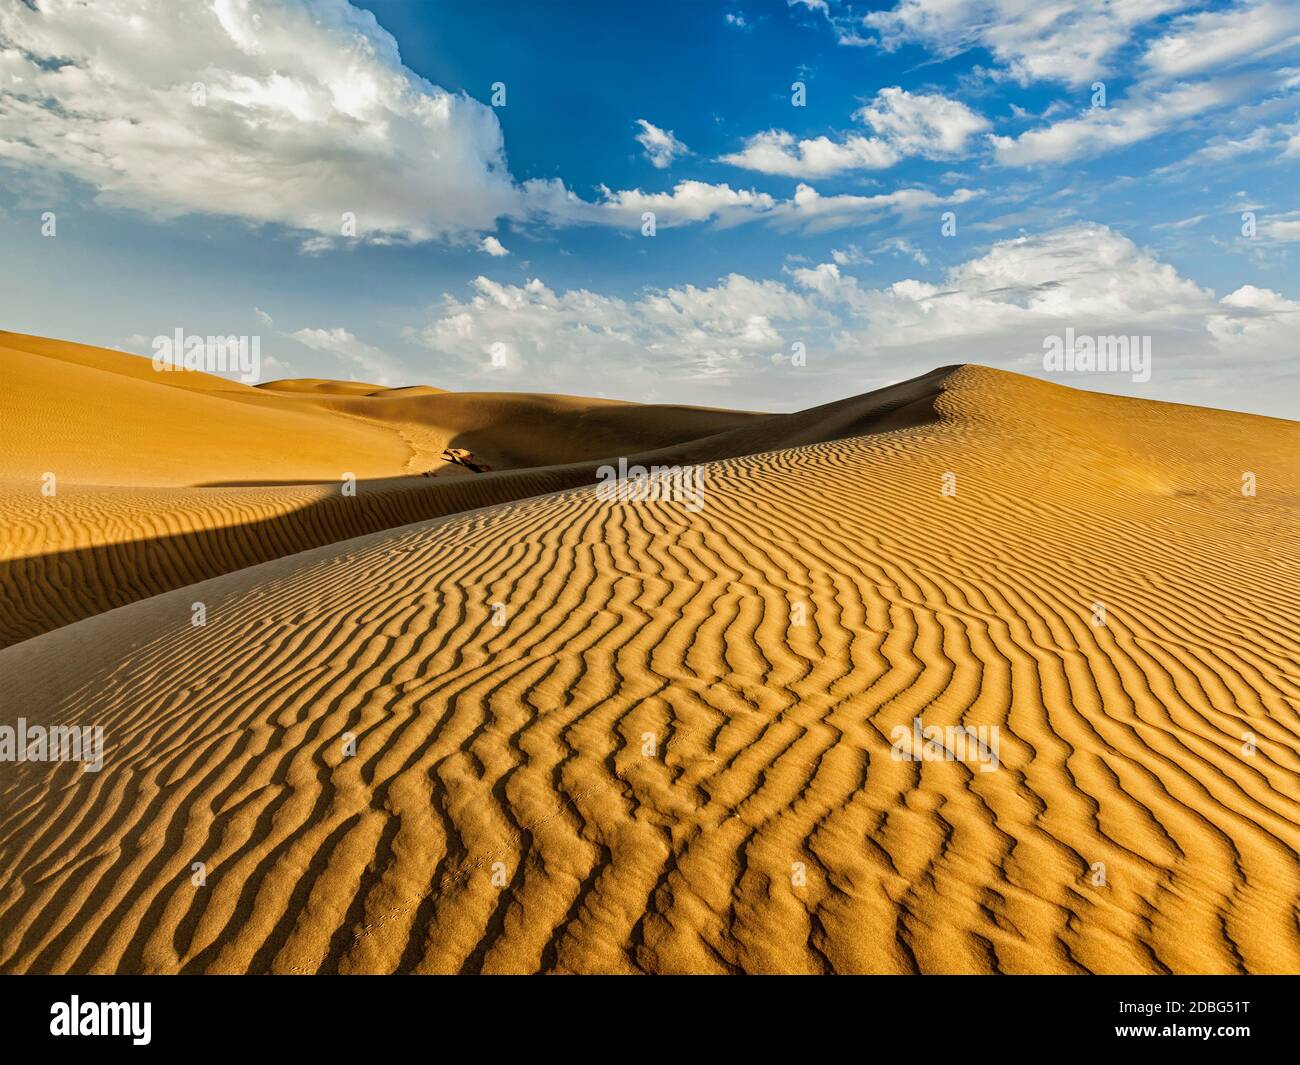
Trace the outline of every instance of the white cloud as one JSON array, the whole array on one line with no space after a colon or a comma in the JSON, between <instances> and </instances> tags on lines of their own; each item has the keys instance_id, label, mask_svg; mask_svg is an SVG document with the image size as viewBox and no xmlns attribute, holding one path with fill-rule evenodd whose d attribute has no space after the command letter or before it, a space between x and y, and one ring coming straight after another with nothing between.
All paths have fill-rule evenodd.
<instances>
[{"instance_id":1,"label":"white cloud","mask_svg":"<svg viewBox=\"0 0 1300 1065\"><path fill-rule=\"evenodd\" d=\"M1123 100L1089 110L1079 116L1027 131L1018 137L992 136L997 161L1003 165L1014 166L1067 162L1080 157L1118 149L1146 140L1207 112L1236 101L1247 89L1249 83L1238 78L1174 85L1169 89L1149 94L1141 90Z\"/></svg>"},{"instance_id":2,"label":"white cloud","mask_svg":"<svg viewBox=\"0 0 1300 1065\"><path fill-rule=\"evenodd\" d=\"M932 196L916 189L884 196L822 198L806 187L786 202L759 191L697 181L679 182L668 192L602 189L596 202L582 200L557 179L514 182L506 166L500 126L490 107L432 85L402 66L396 43L371 15L342 0L214 0L211 7L193 8L159 0L106 0L86 7L71 0L51 0L0 8L0 165L59 172L92 185L101 201L167 216L207 212L296 229L302 255L321 255L353 238L378 243L443 240L493 249L483 238L502 218L556 225L640 226L644 212L654 211L659 227L699 224L727 226L759 218L786 228L848 226ZM881 162L899 150L943 153L964 141L962 127L981 120L952 101L897 92L882 93L865 117L887 131L883 138L859 138L846 150L860 162ZM642 121L652 160L664 161L684 148L671 134ZM846 148L824 140L806 153L818 173L840 169ZM903 146L880 149L878 139Z\"/></svg>"},{"instance_id":3,"label":"white cloud","mask_svg":"<svg viewBox=\"0 0 1300 1065\"><path fill-rule=\"evenodd\" d=\"M766 214L773 225L782 230L800 229L807 233L819 233L876 221L887 215L914 217L921 209L965 203L979 195L975 190L958 189L947 195L942 195L918 188L906 188L871 196L845 195L823 196L807 184L799 184L793 198L776 205Z\"/></svg>"},{"instance_id":4,"label":"white cloud","mask_svg":"<svg viewBox=\"0 0 1300 1065\"><path fill-rule=\"evenodd\" d=\"M507 372L548 391L564 390L618 396L651 396L675 385L720 384L787 347L781 324L813 322L823 315L805 297L774 281L755 281L733 273L711 288L683 287L649 291L634 301L604 296L580 288L557 294L536 278L522 286L504 285L479 276L467 301L447 294L439 318L413 335L420 343L459 362L463 379L474 384L495 379L501 367L493 367L492 353L505 351Z\"/></svg>"},{"instance_id":5,"label":"white cloud","mask_svg":"<svg viewBox=\"0 0 1300 1065\"><path fill-rule=\"evenodd\" d=\"M654 214L656 229L707 223L723 229L758 220L784 231L801 230L812 233L865 224L889 216L909 216L924 208L966 202L979 194L963 188L942 196L920 188L906 188L871 196L841 195L823 197L811 186L800 183L791 199L780 200L766 193L697 181L681 181L668 192L646 192L639 189L614 191L602 186L598 202L582 201L557 183L538 184L528 190L533 210L553 224L593 224L641 229L645 213Z\"/></svg>"},{"instance_id":6,"label":"white cloud","mask_svg":"<svg viewBox=\"0 0 1300 1065\"><path fill-rule=\"evenodd\" d=\"M687 146L676 138L671 130L663 130L644 119L638 119L637 123L642 128L635 138L642 146L646 157L655 168L666 169L676 157L688 153Z\"/></svg>"},{"instance_id":7,"label":"white cloud","mask_svg":"<svg viewBox=\"0 0 1300 1065\"><path fill-rule=\"evenodd\" d=\"M298 229L301 254L319 256L353 237L378 243L437 240L471 243L496 256L506 251L495 237L482 237L503 217L547 223L640 226L642 211L655 210L660 225L735 221L775 206L767 194L698 182L681 183L668 193L602 189L600 202L583 201L557 180L514 182L506 165L500 126L490 107L430 84L402 66L396 43L371 15L341 0L220 0L199 9L162 0L103 0L87 7L68 0L50 0L39 7L0 5L0 165L57 171L90 184L104 203L147 211L163 218L205 212ZM659 167L687 149L670 133L643 121L640 141Z\"/></svg>"},{"instance_id":8,"label":"white cloud","mask_svg":"<svg viewBox=\"0 0 1300 1065\"><path fill-rule=\"evenodd\" d=\"M194 9L161 0L105 0L88 7L66 0L49 0L39 8L16 4L0 10L0 164L57 171L92 185L101 201L170 217L196 211L297 228L303 255L320 255L353 237L377 243L442 239L494 249L483 237L502 217L546 223L640 227L643 212L654 211L659 226L705 223L727 225L777 213L779 203L766 193L695 181L678 183L669 193L603 189L596 203L582 200L556 179L513 182L506 165L500 127L490 107L430 84L402 66L396 43L371 15L341 0L215 0L212 6ZM642 120L643 145L657 164L687 149L673 135ZM355 234L344 227L354 216Z\"/></svg>"},{"instance_id":9,"label":"white cloud","mask_svg":"<svg viewBox=\"0 0 1300 1065\"><path fill-rule=\"evenodd\" d=\"M995 243L988 252L950 269L939 284L905 278L883 288L867 289L833 262L791 269L790 284L729 275L712 287L651 290L627 301L580 289L556 293L538 279L517 287L478 278L470 299L446 296L439 316L414 338L455 362L467 387L493 378L489 355L495 342L509 350L512 386L700 403L700 386L726 387L716 402L762 410L778 393L789 410L850 395L945 364L975 361L1042 376L1043 339L1071 327L1081 334L1151 336L1154 368L1150 382L1136 385L1127 375L1058 375L1050 378L1068 385L1191 403L1219 405L1288 416L1286 389L1300 304L1265 289L1243 287L1220 299L1108 227L1087 223ZM789 346L797 340L807 344L809 366L797 370L788 363ZM1258 387L1275 379L1278 389Z\"/></svg>"},{"instance_id":10,"label":"white cloud","mask_svg":"<svg viewBox=\"0 0 1300 1065\"><path fill-rule=\"evenodd\" d=\"M1259 127L1246 136L1238 138L1222 138L1214 140L1196 153L1200 157L1217 161L1259 151L1271 146L1273 131L1266 127Z\"/></svg>"},{"instance_id":11,"label":"white cloud","mask_svg":"<svg viewBox=\"0 0 1300 1065\"><path fill-rule=\"evenodd\" d=\"M344 212L355 213L357 236L409 240L442 239L492 228L498 217L514 209L519 193L506 168L500 127L490 107L432 85L403 67L395 40L368 13L340 0L217 0L205 6L167 0L44 0L40 5L0 4L0 163L56 170L94 186L101 201L171 216L193 212L216 213L339 237Z\"/></svg>"},{"instance_id":12,"label":"white cloud","mask_svg":"<svg viewBox=\"0 0 1300 1065\"><path fill-rule=\"evenodd\" d=\"M1288 416L1285 392L1270 395L1271 409L1260 409L1261 382L1285 381L1293 360L1293 337L1300 305L1267 290L1240 289L1221 300L1106 226L1084 223L1036 236L1000 241L985 255L950 269L940 285L906 279L881 290L852 294L853 312L869 324L842 334L843 351L881 357L914 373L944 362L979 361L1081 387L1203 405L1222 406ZM1150 383L1136 384L1126 375L1045 375L1042 371L1043 339L1068 327L1080 334L1151 336L1153 369Z\"/></svg>"},{"instance_id":13,"label":"white cloud","mask_svg":"<svg viewBox=\"0 0 1300 1065\"><path fill-rule=\"evenodd\" d=\"M1187 0L1126 0L1112 3L1095 0L1053 0L1049 4L1014 0L900 0L892 10L868 13L862 21L880 47L889 52L904 44L918 44L945 58L979 47L985 48L1019 83L1046 80L1082 87L1107 72L1112 58L1127 44L1135 29L1157 17L1187 6Z\"/></svg>"},{"instance_id":14,"label":"white cloud","mask_svg":"<svg viewBox=\"0 0 1300 1065\"><path fill-rule=\"evenodd\" d=\"M1153 322L1180 308L1206 308L1211 295L1104 225L1082 224L1031 237L1018 237L995 243L987 254L951 268L937 286L913 280L902 281L870 296L872 342L888 346L901 346L961 337L965 342L982 336L994 340L989 355L1006 356L1005 341L1031 326L1030 336L1038 335L1047 324L1073 322L1081 331L1090 326L1101 332L1142 321Z\"/></svg>"},{"instance_id":15,"label":"white cloud","mask_svg":"<svg viewBox=\"0 0 1300 1065\"><path fill-rule=\"evenodd\" d=\"M988 121L958 101L936 94L912 94L896 86L880 90L872 103L856 111L853 118L871 127L876 135L849 134L839 141L823 136L799 140L788 131L772 129L749 137L740 151L719 157L719 162L770 174L804 178L823 177L858 169L885 169L910 156L941 158L962 154L970 137L989 128Z\"/></svg>"},{"instance_id":16,"label":"white cloud","mask_svg":"<svg viewBox=\"0 0 1300 1065\"><path fill-rule=\"evenodd\" d=\"M641 227L644 212L654 213L657 227L714 221L720 224L733 224L771 211L777 202L772 196L752 190L732 189L728 184L713 184L697 181L682 181L671 192L647 193L639 189L614 191L601 187L602 200L596 205L581 205L576 220Z\"/></svg>"},{"instance_id":17,"label":"white cloud","mask_svg":"<svg viewBox=\"0 0 1300 1065\"><path fill-rule=\"evenodd\" d=\"M336 242L332 237L317 235L302 240L299 247L300 254L307 256L314 256L319 255L334 248Z\"/></svg>"},{"instance_id":18,"label":"white cloud","mask_svg":"<svg viewBox=\"0 0 1300 1065\"><path fill-rule=\"evenodd\" d=\"M1219 302L1224 313L1211 316L1207 326L1219 350L1228 355L1241 355L1252 360L1267 361L1276 366L1294 382L1295 337L1300 327L1300 302L1287 299L1270 290L1246 285L1227 295ZM1288 405L1283 391L1276 413L1289 418L1296 417L1294 399ZM1280 382L1289 378L1282 376Z\"/></svg>"},{"instance_id":19,"label":"white cloud","mask_svg":"<svg viewBox=\"0 0 1300 1065\"><path fill-rule=\"evenodd\" d=\"M309 348L337 356L360 369L366 381L386 386L397 386L408 376L401 364L382 350L364 342L342 327L330 328L304 328L286 335Z\"/></svg>"},{"instance_id":20,"label":"white cloud","mask_svg":"<svg viewBox=\"0 0 1300 1065\"><path fill-rule=\"evenodd\" d=\"M1154 230L1179 230L1194 227L1204 220L1209 216L1205 214L1199 214L1171 222L1154 224L1151 228Z\"/></svg>"},{"instance_id":21,"label":"white cloud","mask_svg":"<svg viewBox=\"0 0 1300 1065\"><path fill-rule=\"evenodd\" d=\"M484 237L480 245L481 250L494 257L501 257L508 256L510 253L495 236L488 235Z\"/></svg>"},{"instance_id":22,"label":"white cloud","mask_svg":"<svg viewBox=\"0 0 1300 1065\"><path fill-rule=\"evenodd\" d=\"M870 264L873 260L855 244L850 244L844 249L833 249L831 255L834 264L841 267Z\"/></svg>"},{"instance_id":23,"label":"white cloud","mask_svg":"<svg viewBox=\"0 0 1300 1065\"><path fill-rule=\"evenodd\" d=\"M1293 211L1273 216L1267 216L1259 223L1259 232L1261 236L1268 240L1287 243L1300 241L1300 211Z\"/></svg>"},{"instance_id":24,"label":"white cloud","mask_svg":"<svg viewBox=\"0 0 1300 1065\"><path fill-rule=\"evenodd\" d=\"M1243 60L1253 62L1300 44L1300 7L1294 3L1277 3L1266 2L1240 3L1230 9L1202 12L1181 17L1172 23L1168 31L1154 40L1145 53L1143 61L1153 73L1168 77L1182 77L1211 70L1220 71Z\"/></svg>"},{"instance_id":25,"label":"white cloud","mask_svg":"<svg viewBox=\"0 0 1300 1065\"><path fill-rule=\"evenodd\" d=\"M928 265L929 260L927 255L909 240L901 237L893 237L881 242L872 250L877 254L884 252L891 252L895 254L910 257L920 265Z\"/></svg>"},{"instance_id":26,"label":"white cloud","mask_svg":"<svg viewBox=\"0 0 1300 1065\"><path fill-rule=\"evenodd\" d=\"M868 125L891 144L902 155L920 155L929 158L943 158L958 155L965 151L969 138L990 128L988 121L957 100L933 93L910 93L898 87L888 87L880 90L873 102L856 112L854 117Z\"/></svg>"},{"instance_id":27,"label":"white cloud","mask_svg":"<svg viewBox=\"0 0 1300 1065\"><path fill-rule=\"evenodd\" d=\"M828 176L855 169L881 169L893 166L902 156L891 146L879 138L850 134L841 143L824 136L800 140L787 131L773 129L750 136L740 151L721 156L718 162L773 175L813 178Z\"/></svg>"},{"instance_id":28,"label":"white cloud","mask_svg":"<svg viewBox=\"0 0 1300 1065\"><path fill-rule=\"evenodd\" d=\"M851 305L858 301L860 294L857 279L841 275L838 263L823 263L812 267L801 267L789 271L797 286L815 292L829 305L838 304Z\"/></svg>"},{"instance_id":29,"label":"white cloud","mask_svg":"<svg viewBox=\"0 0 1300 1065\"><path fill-rule=\"evenodd\" d=\"M255 307L253 312L259 323L268 328L274 327L274 320L270 314L259 308Z\"/></svg>"}]
</instances>

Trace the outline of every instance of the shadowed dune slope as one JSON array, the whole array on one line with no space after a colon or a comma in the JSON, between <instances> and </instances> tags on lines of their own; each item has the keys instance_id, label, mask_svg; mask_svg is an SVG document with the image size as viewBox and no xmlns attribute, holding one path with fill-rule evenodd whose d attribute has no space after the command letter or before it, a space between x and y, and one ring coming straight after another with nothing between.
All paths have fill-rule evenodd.
<instances>
[{"instance_id":1,"label":"shadowed dune slope","mask_svg":"<svg viewBox=\"0 0 1300 1065\"><path fill-rule=\"evenodd\" d=\"M1085 393L970 365L857 413L851 404L827 415L847 426L893 418L894 431L741 454L707 466L705 508L693 513L677 502L603 503L589 485L329 544L126 606L0 651L0 720L104 727L106 763L96 774L71 764L10 764L0 778L0 969L7 972L1299 972L1300 570L1294 535L1300 492L1300 424ZM890 743L922 724L995 729L997 764L893 758ZM206 626L190 625L193 602L206 604ZM786 432L816 431L796 414Z\"/></svg>"},{"instance_id":2,"label":"shadowed dune slope","mask_svg":"<svg viewBox=\"0 0 1300 1065\"><path fill-rule=\"evenodd\" d=\"M684 406L646 404L549 394L446 392L415 387L380 390L362 396L307 394L304 405L398 427L417 456L408 473L433 468L464 475L463 468L442 465L437 458L446 447L467 448L495 470L526 468L587 461L605 456L638 453L764 421L767 416L755 413Z\"/></svg>"},{"instance_id":3,"label":"shadowed dune slope","mask_svg":"<svg viewBox=\"0 0 1300 1065\"><path fill-rule=\"evenodd\" d=\"M57 379L58 360L20 352L3 368L34 368L24 402L30 421L9 425L15 444L0 483L0 646L6 646L120 605L268 560L381 529L593 482L605 456L630 455L633 462L697 462L892 426L900 418L929 418L944 370L858 398L792 415L768 415L549 396L444 393L430 396L273 396L201 374L158 374L141 358L72 345L74 356L103 361L116 377L149 392L149 406L95 408L88 390L112 391L100 379L87 383L85 393L53 392L35 382ZM467 447L497 469L481 476L435 458L448 446ZM175 421L169 411L192 400L207 405L195 431ZM377 449L373 466L356 462L348 432L355 429ZM197 481L217 481L237 467L241 484L179 486L187 470ZM337 471L355 471L360 478L355 495L345 495ZM38 470L58 471L57 493L46 497ZM197 396L155 382L159 378L193 382ZM438 469L434 478L395 476L428 465ZM173 483L132 482L146 468ZM219 427L234 440L223 460L209 454L226 446ZM77 481L86 463L91 463L90 484ZM397 448L386 460L377 450ZM76 420L93 408L104 413Z\"/></svg>"}]
</instances>

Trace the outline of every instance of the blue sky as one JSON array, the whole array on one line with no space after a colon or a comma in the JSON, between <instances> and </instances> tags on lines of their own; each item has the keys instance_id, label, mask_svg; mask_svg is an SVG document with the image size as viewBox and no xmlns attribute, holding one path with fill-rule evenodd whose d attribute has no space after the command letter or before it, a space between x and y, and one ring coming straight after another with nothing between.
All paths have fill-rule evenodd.
<instances>
[{"instance_id":1,"label":"blue sky","mask_svg":"<svg viewBox=\"0 0 1300 1065\"><path fill-rule=\"evenodd\" d=\"M550 391L783 411L855 394L947 364L971 360L1101 390L1296 418L1296 340L1299 333L1300 3L1060 0L1051 10L1004 0L873 3L426 3L415 0L100 0L89 12L63 0L37 0L0 9L0 326L147 353L156 334L260 334L267 377L324 376L469 389ZM1151 375L1045 371L1044 340L1065 331L1151 337Z\"/></svg>"}]
</instances>

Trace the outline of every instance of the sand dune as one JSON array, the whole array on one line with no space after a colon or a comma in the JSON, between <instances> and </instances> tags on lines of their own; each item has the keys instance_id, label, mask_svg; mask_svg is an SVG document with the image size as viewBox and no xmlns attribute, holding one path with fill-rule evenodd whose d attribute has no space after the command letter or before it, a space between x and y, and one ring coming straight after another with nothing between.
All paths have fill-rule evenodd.
<instances>
[{"instance_id":1,"label":"sand dune","mask_svg":"<svg viewBox=\"0 0 1300 1065\"><path fill-rule=\"evenodd\" d=\"M440 452L449 446L485 448L486 461L501 469L575 462L611 454L640 452L730 429L762 416L743 412L506 393L450 393L426 386L390 388L365 383L304 379L251 386L198 372L156 372L148 359L121 352L0 331L0 368L7 386L0 394L0 483L37 484L51 470L62 484L149 487L339 481L346 472L362 480L417 474L438 466Z\"/></svg>"},{"instance_id":2,"label":"sand dune","mask_svg":"<svg viewBox=\"0 0 1300 1065\"><path fill-rule=\"evenodd\" d=\"M887 427L916 406L925 417L936 377L794 415L773 415L551 396L382 389L357 396L350 382L298 381L253 388L197 373L159 374L138 356L1 333L0 368L17 382L3 398L0 518L6 533L0 551L0 646L6 646L114 607L297 551L420 520L589 483L607 456L628 455L633 462L697 462ZM495 470L481 477L439 458L451 446L468 448ZM66 367L91 368L89 379L68 383ZM42 494L44 471L57 473L56 495ZM358 477L355 495L344 496L342 472ZM432 469L437 478L403 476Z\"/></svg>"},{"instance_id":3,"label":"sand dune","mask_svg":"<svg viewBox=\"0 0 1300 1065\"><path fill-rule=\"evenodd\" d=\"M6 384L0 392L0 480L40 489L41 477L52 471L60 484L155 486L266 478L267 467L290 466L292 480L338 479L340 456L346 456L359 477L389 476L402 472L410 452L394 431L350 418L324 416L289 399L204 374L154 371L147 359L104 350L0 333L0 369ZM294 442L287 461L274 459L276 443Z\"/></svg>"},{"instance_id":4,"label":"sand dune","mask_svg":"<svg viewBox=\"0 0 1300 1065\"><path fill-rule=\"evenodd\" d=\"M1300 564L1293 545L1300 494L1300 424L1087 393L969 365L814 412L737 423L661 452L706 466L706 505L600 502L586 466L392 482L368 497L393 526L442 492L462 510L239 569L85 619L0 651L0 721L103 725L108 740L103 770L23 763L0 775L0 968L7 972L1300 972ZM243 531L297 528L281 547L350 534L356 521L301 486L279 523L260 518L249 488L189 526L210 529L243 506ZM919 715L925 725L999 729L996 769L966 761L899 759L890 751ZM140 494L114 511L89 487L60 521L90 529L136 505L140 529L159 511ZM90 576L71 565L40 580L67 586ZM193 603L206 604L206 626L191 625Z\"/></svg>"},{"instance_id":5,"label":"sand dune","mask_svg":"<svg viewBox=\"0 0 1300 1065\"><path fill-rule=\"evenodd\" d=\"M749 413L516 394L455 394L424 386L389 388L365 383L299 379L254 387L200 373L157 373L146 359L106 349L0 332L0 368L7 385L0 393L0 599L0 647L116 606L286 554L375 530L591 481L596 459L609 454L638 454L763 419ZM521 476L497 475L493 485L437 484L410 475L435 471L439 482L474 476L440 458L445 447L467 447L499 471L528 470ZM356 498L341 496L345 473L359 482ZM535 467L576 463L582 468L547 473ZM47 475L54 475L54 495L44 493Z\"/></svg>"}]
</instances>

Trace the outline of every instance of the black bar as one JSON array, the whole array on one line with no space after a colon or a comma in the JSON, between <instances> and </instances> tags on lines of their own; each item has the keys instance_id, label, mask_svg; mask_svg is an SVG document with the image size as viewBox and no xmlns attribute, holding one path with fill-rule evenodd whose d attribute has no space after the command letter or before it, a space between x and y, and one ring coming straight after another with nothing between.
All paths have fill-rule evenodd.
<instances>
[{"instance_id":1,"label":"black bar","mask_svg":"<svg viewBox=\"0 0 1300 1065\"><path fill-rule=\"evenodd\" d=\"M19 1047L34 1051L154 1053L288 1050L300 1057L316 1053L336 1058L394 1052L403 1044L427 1047L429 1060L473 1050L495 1058L512 1045L534 1054L644 1054L694 1057L692 1031L704 1039L697 1051L715 1043L735 1056L734 1036L760 1038L767 1052L826 1050L846 1040L867 1056L945 1045L1003 1045L1032 1037L1041 1049L1149 1048L1186 1050L1198 1045L1221 1054L1240 1046L1280 1045L1292 1035L1300 977L975 977L707 978L346 977L202 976L13 976L0 980L0 1014L6 1054ZM87 1003L124 1003L149 1004L148 1044L136 1045L131 1035L52 1035L50 1028L60 1003L70 1008L74 995L83 1014Z\"/></svg>"}]
</instances>

